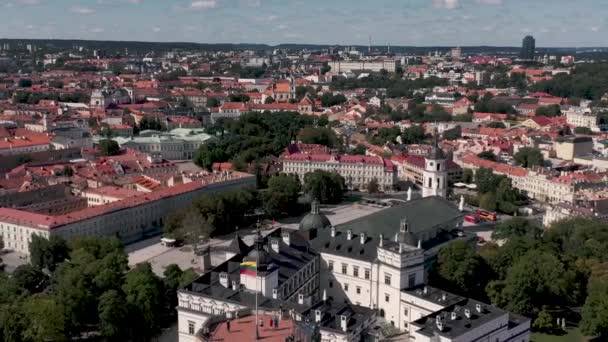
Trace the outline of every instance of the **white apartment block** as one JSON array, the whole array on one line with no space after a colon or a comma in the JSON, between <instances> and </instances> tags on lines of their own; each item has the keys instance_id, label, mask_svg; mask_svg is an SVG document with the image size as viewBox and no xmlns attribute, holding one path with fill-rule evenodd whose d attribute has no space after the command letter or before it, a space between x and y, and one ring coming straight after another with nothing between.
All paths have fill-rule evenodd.
<instances>
[{"instance_id":1,"label":"white apartment block","mask_svg":"<svg viewBox=\"0 0 608 342\"><path fill-rule=\"evenodd\" d=\"M28 255L29 251L29 243L33 234L45 236L57 235L67 239L76 236L112 236L117 237L126 242L135 241L142 238L146 233L157 232L163 224L163 219L170 213L191 204L195 199L205 193L220 192L255 184L255 178L249 174L236 173L212 183L198 180L187 183L180 184L154 192L141 194L110 202L110 196L103 196L106 203L102 205L94 205L77 211L55 216L47 215L9 208L0 208L0 234L3 238L6 248ZM93 200L101 196L83 195Z\"/></svg>"},{"instance_id":2,"label":"white apartment block","mask_svg":"<svg viewBox=\"0 0 608 342\"><path fill-rule=\"evenodd\" d=\"M348 72L360 70L368 70L376 72L379 72L384 69L389 72L395 72L400 65L400 61L395 59L384 59L382 60L370 60L350 61L346 60L340 61L332 61L327 64L330 66L332 72L337 73Z\"/></svg>"},{"instance_id":3,"label":"white apartment block","mask_svg":"<svg viewBox=\"0 0 608 342\"><path fill-rule=\"evenodd\" d=\"M593 131L599 131L599 125L598 127L599 120L598 116L589 110L573 108L573 109L566 111L566 119L568 124L577 127L585 127L589 128Z\"/></svg>"},{"instance_id":4,"label":"white apartment block","mask_svg":"<svg viewBox=\"0 0 608 342\"><path fill-rule=\"evenodd\" d=\"M296 175L303 181L306 174L318 170L322 170L331 172L335 171L345 179L346 185L349 189L367 189L368 184L375 178L381 191L391 191L397 181L398 170L391 160L378 157L349 155L311 154L292 154L282 158L283 166L283 173Z\"/></svg>"}]
</instances>

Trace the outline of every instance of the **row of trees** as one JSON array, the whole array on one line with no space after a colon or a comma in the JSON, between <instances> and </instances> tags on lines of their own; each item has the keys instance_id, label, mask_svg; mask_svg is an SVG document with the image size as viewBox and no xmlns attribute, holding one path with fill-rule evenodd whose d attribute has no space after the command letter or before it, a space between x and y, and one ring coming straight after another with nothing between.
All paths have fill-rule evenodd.
<instances>
[{"instance_id":1,"label":"row of trees","mask_svg":"<svg viewBox=\"0 0 608 342\"><path fill-rule=\"evenodd\" d=\"M572 313L574 308L582 307L580 326L584 334L604 338L608 337L608 257L604 251L608 248L608 224L594 219L575 218L557 222L544 232L537 224L522 218L515 218L497 226L494 237L508 240L503 246L489 243L477 250L464 241L455 241L439 252L436 266L430 276L431 283L465 296L491 302L507 310L532 318L534 329L550 332L557 328L556 321L559 317L576 318Z\"/></svg>"},{"instance_id":2,"label":"row of trees","mask_svg":"<svg viewBox=\"0 0 608 342\"><path fill-rule=\"evenodd\" d=\"M174 264L166 269L163 280L152 271L150 264L140 264L129 270L127 256L119 240L84 237L67 242L58 237L45 238L33 235L30 245L31 263L18 267L11 276L0 273L0 339L7 342L32 341L68 341L89 336L100 336L111 341L125 340L146 341L158 333L162 327L175 321L176 317L175 307L177 287L195 280L198 275L191 270L183 271Z\"/></svg>"}]
</instances>

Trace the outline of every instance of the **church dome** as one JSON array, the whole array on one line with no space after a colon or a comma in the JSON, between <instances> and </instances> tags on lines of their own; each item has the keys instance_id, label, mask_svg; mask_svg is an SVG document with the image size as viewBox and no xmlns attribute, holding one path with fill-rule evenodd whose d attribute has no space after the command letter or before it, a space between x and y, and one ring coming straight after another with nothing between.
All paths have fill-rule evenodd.
<instances>
[{"instance_id":1,"label":"church dome","mask_svg":"<svg viewBox=\"0 0 608 342\"><path fill-rule=\"evenodd\" d=\"M323 214L319 212L318 202L314 201L311 206L311 212L304 217L301 221L299 225L299 231L305 231L319 229L330 228L331 224L330 220Z\"/></svg>"},{"instance_id":2,"label":"church dome","mask_svg":"<svg viewBox=\"0 0 608 342\"><path fill-rule=\"evenodd\" d=\"M254 242L254 247L248 254L245 259L248 261L256 262L256 267L258 271L266 271L271 260L268 254L264 249L264 239L259 232L258 232Z\"/></svg>"}]
</instances>

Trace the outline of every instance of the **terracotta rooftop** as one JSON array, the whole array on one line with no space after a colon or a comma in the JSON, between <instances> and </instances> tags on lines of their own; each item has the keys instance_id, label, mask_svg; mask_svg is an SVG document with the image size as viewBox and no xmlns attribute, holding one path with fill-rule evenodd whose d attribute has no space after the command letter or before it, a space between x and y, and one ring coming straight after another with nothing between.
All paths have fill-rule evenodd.
<instances>
[{"instance_id":1,"label":"terracotta rooftop","mask_svg":"<svg viewBox=\"0 0 608 342\"><path fill-rule=\"evenodd\" d=\"M230 331L228 331L226 322L219 324L212 333L210 341L215 342L223 341L230 342L242 342L255 340L255 332L256 326L255 317L254 315L230 321ZM294 325L292 320L280 320L278 328L269 327L272 316L266 315L258 316L263 322L263 327L259 327L260 340L267 342L285 342L287 337L293 334L294 330Z\"/></svg>"}]
</instances>

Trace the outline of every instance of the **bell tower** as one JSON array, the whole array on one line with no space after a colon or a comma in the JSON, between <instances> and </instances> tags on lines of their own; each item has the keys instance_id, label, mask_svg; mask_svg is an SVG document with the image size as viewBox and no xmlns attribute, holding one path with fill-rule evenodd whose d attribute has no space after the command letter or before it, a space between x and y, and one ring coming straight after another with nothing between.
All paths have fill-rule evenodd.
<instances>
[{"instance_id":1,"label":"bell tower","mask_svg":"<svg viewBox=\"0 0 608 342\"><path fill-rule=\"evenodd\" d=\"M447 169L447 159L445 155L438 145L438 138L439 134L435 132L433 145L429 154L425 158L425 167L423 173L422 197L438 196L443 197L447 197L448 174Z\"/></svg>"}]
</instances>

